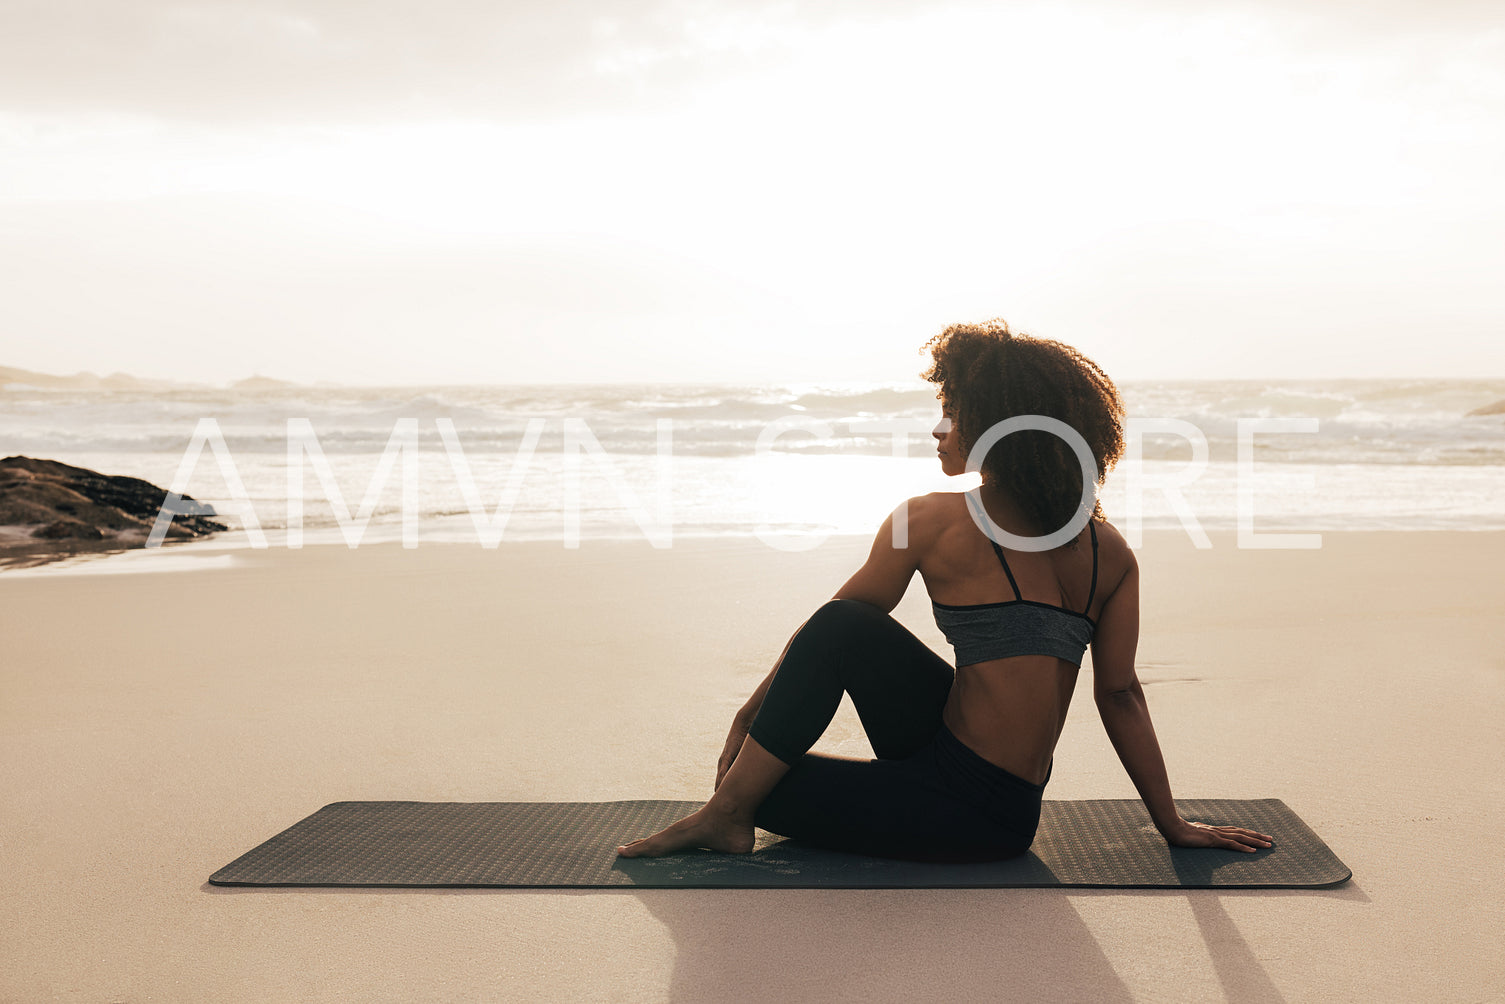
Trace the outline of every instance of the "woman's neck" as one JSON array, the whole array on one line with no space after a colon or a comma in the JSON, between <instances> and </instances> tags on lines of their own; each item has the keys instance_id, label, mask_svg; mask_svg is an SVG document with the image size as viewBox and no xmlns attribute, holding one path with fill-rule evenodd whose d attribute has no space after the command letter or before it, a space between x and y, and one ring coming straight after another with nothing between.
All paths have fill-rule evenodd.
<instances>
[{"instance_id":1,"label":"woman's neck","mask_svg":"<svg viewBox=\"0 0 1505 1004\"><path fill-rule=\"evenodd\" d=\"M1000 527L1019 536L1042 536L1054 530L1043 530L1037 526L1034 519L1020 506L1015 497L995 484L984 481L979 487L979 497L994 520ZM1084 526L1075 538L1059 546L1074 550L1086 529Z\"/></svg>"},{"instance_id":2,"label":"woman's neck","mask_svg":"<svg viewBox=\"0 0 1505 1004\"><path fill-rule=\"evenodd\" d=\"M987 509L1001 526L1019 528L1029 532L1018 535L1037 535L1032 519L1027 515L1011 494L989 482L983 482L979 488L979 496Z\"/></svg>"}]
</instances>

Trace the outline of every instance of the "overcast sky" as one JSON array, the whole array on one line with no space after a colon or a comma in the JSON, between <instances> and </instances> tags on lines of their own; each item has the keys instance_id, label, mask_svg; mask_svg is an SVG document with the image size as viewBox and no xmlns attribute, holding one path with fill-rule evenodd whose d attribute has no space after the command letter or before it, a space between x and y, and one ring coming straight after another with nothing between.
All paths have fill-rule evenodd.
<instances>
[{"instance_id":1,"label":"overcast sky","mask_svg":"<svg viewBox=\"0 0 1505 1004\"><path fill-rule=\"evenodd\" d=\"M1024 330L1078 344L1117 377L1505 376L1505 6L1496 2L1085 2L1025 4L908 2L658 3L465 0L0 0L0 365L214 381L260 375L356 383L644 380L788 381L913 379L923 341L947 323L1002 315Z\"/></svg>"}]
</instances>

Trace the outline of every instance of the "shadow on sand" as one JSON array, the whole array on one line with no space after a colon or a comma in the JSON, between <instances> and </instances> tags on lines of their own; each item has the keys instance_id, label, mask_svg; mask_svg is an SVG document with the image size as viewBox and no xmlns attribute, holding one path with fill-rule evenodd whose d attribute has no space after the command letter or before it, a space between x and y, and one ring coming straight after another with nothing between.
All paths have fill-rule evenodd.
<instances>
[{"instance_id":1,"label":"shadow on sand","mask_svg":"<svg viewBox=\"0 0 1505 1004\"><path fill-rule=\"evenodd\" d=\"M1353 885L1333 890L1264 890L1232 891L1007 889L799 890L706 890L690 894L673 890L638 890L635 894L672 935L678 951L669 997L676 1001L744 999L750 994L808 999L924 999L1132 1001L1134 997L1072 902L1078 898L1131 895L1186 898L1228 1000L1280 1003L1285 1000L1224 906L1225 897L1311 895L1368 901Z\"/></svg>"},{"instance_id":2,"label":"shadow on sand","mask_svg":"<svg viewBox=\"0 0 1505 1004\"><path fill-rule=\"evenodd\" d=\"M929 999L1133 1001L1134 996L1072 902L1110 895L1185 898L1226 999L1274 1004L1286 1001L1224 905L1228 900L1245 897L1317 896L1366 903L1370 899L1351 882L1341 888L1315 890L890 889L454 889L371 887L225 887L203 883L201 890L212 895L538 896L634 896L668 933L677 951L666 997L673 1001L744 1000L750 997L829 1000Z\"/></svg>"}]
</instances>

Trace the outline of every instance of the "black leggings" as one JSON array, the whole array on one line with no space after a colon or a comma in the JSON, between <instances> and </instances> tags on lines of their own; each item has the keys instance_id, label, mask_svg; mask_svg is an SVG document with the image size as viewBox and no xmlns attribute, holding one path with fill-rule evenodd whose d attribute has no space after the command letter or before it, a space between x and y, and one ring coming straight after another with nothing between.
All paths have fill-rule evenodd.
<instances>
[{"instance_id":1,"label":"black leggings","mask_svg":"<svg viewBox=\"0 0 1505 1004\"><path fill-rule=\"evenodd\" d=\"M794 634L749 731L752 738L791 768L755 813L756 826L813 845L879 856L927 860L989 860L1023 854L1035 836L1044 785L1033 784L985 760L962 743L942 723L941 715L955 674L951 666L890 616L872 605L852 600L832 600L823 606ZM807 752L835 716L843 692L850 694L877 759L857 760Z\"/></svg>"}]
</instances>

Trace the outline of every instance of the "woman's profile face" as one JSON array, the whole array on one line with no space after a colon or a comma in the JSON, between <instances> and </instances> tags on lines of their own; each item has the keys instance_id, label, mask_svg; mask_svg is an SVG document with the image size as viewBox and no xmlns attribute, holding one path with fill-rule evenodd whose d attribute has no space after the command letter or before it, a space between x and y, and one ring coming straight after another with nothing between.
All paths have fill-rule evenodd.
<instances>
[{"instance_id":1,"label":"woman's profile face","mask_svg":"<svg viewBox=\"0 0 1505 1004\"><path fill-rule=\"evenodd\" d=\"M956 476L966 472L966 458L949 408L943 408L943 416L931 433L938 440L937 453L944 474L948 476Z\"/></svg>"}]
</instances>

